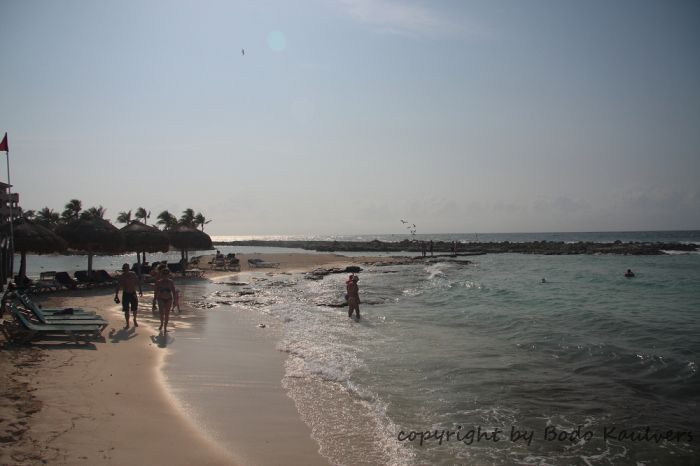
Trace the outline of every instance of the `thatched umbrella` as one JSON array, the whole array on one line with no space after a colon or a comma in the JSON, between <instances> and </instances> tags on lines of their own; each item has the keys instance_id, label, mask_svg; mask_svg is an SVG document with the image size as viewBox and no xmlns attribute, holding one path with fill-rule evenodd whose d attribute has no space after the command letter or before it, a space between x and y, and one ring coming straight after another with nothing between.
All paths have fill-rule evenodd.
<instances>
[{"instance_id":1,"label":"thatched umbrella","mask_svg":"<svg viewBox=\"0 0 700 466\"><path fill-rule=\"evenodd\" d=\"M21 256L18 285L22 286L26 280L26 256L27 252L42 254L58 252L62 252L66 250L67 246L66 242L54 232L38 223L24 219L20 219L13 222L14 247L15 251L20 252ZM9 224L3 227L9 236Z\"/></svg>"},{"instance_id":2,"label":"thatched umbrella","mask_svg":"<svg viewBox=\"0 0 700 466\"><path fill-rule=\"evenodd\" d=\"M211 239L209 235L195 228L183 225L179 225L167 230L167 234L170 240L170 244L181 250L183 259L188 261L188 250L207 250L213 248Z\"/></svg>"},{"instance_id":3,"label":"thatched umbrella","mask_svg":"<svg viewBox=\"0 0 700 466\"><path fill-rule=\"evenodd\" d=\"M92 218L80 218L57 228L57 233L67 241L69 247L73 249L82 250L88 252L88 276L92 276L92 260L94 252L115 253L123 251L123 239L120 231L108 221L104 219L94 217Z\"/></svg>"},{"instance_id":4,"label":"thatched umbrella","mask_svg":"<svg viewBox=\"0 0 700 466\"><path fill-rule=\"evenodd\" d=\"M152 226L147 225L138 221L134 221L129 224L120 230L123 236L124 240L125 249L129 251L137 251L137 261L141 264L140 253L144 252L144 262L146 252L168 252L170 244L169 237L162 231Z\"/></svg>"}]
</instances>

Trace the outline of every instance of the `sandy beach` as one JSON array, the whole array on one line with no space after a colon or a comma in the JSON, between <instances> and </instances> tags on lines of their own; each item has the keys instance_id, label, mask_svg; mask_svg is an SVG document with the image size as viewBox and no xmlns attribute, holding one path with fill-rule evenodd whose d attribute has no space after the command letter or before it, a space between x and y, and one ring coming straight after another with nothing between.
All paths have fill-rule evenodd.
<instances>
[{"instance_id":1,"label":"sandy beach","mask_svg":"<svg viewBox=\"0 0 700 466\"><path fill-rule=\"evenodd\" d=\"M0 464L114 465L119 464L221 465L236 464L328 464L318 453L318 448L281 385L285 355L279 352L269 337L252 334L244 328L233 330L233 338L238 341L236 366L240 372L239 396L229 401L236 407L236 437L242 440L236 451L225 450L205 434L170 393L161 369L168 356L168 342L158 335L157 321L150 311L152 288L146 285L141 303L140 327L125 329L120 306L114 304L112 289L68 291L37 296L36 300L44 306L77 307L95 311L110 322L102 341L78 345L72 342L36 342L29 346L5 345L0 354L0 376L5 381L0 398L0 440L3 444ZM329 254L256 254L240 255L242 274L276 274L310 270L318 266L331 267L358 264L379 259L362 257L350 258ZM274 269L249 269L247 259L254 257L280 264ZM235 273L207 270L206 277L217 280ZM171 334L176 336L181 322L174 316ZM206 264L210 258L203 257L201 263Z\"/></svg>"}]
</instances>

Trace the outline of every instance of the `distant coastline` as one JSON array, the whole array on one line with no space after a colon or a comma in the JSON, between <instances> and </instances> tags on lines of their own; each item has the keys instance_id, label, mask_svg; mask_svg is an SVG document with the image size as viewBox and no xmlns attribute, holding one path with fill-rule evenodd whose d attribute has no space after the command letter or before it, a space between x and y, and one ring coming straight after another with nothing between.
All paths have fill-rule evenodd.
<instances>
[{"instance_id":1,"label":"distant coastline","mask_svg":"<svg viewBox=\"0 0 700 466\"><path fill-rule=\"evenodd\" d=\"M515 253L556 255L599 254L640 255L663 255L665 251L684 252L693 252L698 250L698 245L694 243L664 242L623 242L619 240L612 242L595 242L589 241L567 242L562 241L494 242L457 242L457 254ZM370 241L326 241L304 240L253 240L231 241L213 241L214 246L249 246L295 248L325 252L421 252L425 241L421 240L383 241L377 239ZM449 241L434 241L432 251L443 253L453 251L453 243Z\"/></svg>"}]
</instances>

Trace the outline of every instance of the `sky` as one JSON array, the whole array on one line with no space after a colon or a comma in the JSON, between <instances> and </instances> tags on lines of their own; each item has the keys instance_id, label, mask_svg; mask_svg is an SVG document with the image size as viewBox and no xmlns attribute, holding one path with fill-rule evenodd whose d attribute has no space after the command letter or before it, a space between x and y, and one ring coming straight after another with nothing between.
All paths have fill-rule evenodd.
<instances>
[{"instance_id":1,"label":"sky","mask_svg":"<svg viewBox=\"0 0 700 466\"><path fill-rule=\"evenodd\" d=\"M84 208L102 205L113 222L119 212L144 207L155 216L164 209L178 215L190 207L212 221L204 229L212 235L339 234L406 233L401 218L416 224L418 233L454 233L700 229L700 2L677 0L506 1L332 0L284 1L0 0L0 135L8 132L11 182L24 210L48 207L60 212L70 199L81 199ZM6 181L7 169L1 164L0 179Z\"/></svg>"}]
</instances>

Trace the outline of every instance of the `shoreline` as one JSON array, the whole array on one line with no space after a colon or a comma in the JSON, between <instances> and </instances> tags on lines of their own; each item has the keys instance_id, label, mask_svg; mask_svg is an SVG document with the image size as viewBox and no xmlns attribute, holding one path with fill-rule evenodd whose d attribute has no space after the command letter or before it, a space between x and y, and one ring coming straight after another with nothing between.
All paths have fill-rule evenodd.
<instances>
[{"instance_id":1,"label":"shoreline","mask_svg":"<svg viewBox=\"0 0 700 466\"><path fill-rule=\"evenodd\" d=\"M9 345L1 351L12 356L3 359L0 370L3 376L11 375L11 382L4 389L14 397L7 407L2 405L2 421L0 433L5 447L0 462L21 465L45 462L62 465L100 465L149 463L179 465L199 464L210 465L270 464L263 453L267 446L259 442L248 449L236 448L257 442L249 426L256 424L261 432L273 422L281 425L279 432L293 432L277 445L287 463L298 457L306 464L330 464L320 455L318 446L282 384L286 354L279 351L268 333L260 336L242 328L237 334L242 350L247 346L255 347L257 354L267 355L250 364L251 353L238 359L239 366L255 382L237 390L255 394L260 385L255 380L264 381L266 393L255 409L246 409L246 401L232 401L243 414L234 423L241 442L229 450L203 431L171 388L166 368L170 350L162 347L177 345L177 341L162 340L157 333L157 320L149 311L152 292L147 284L139 306L139 327L126 330L120 306L113 304L113 288L66 291L38 295L34 300L46 307L78 307L94 311L110 322L100 341L77 345L72 342L37 342L25 347ZM206 270L205 278L211 282L241 275L262 276L308 272L315 268L391 261L386 258L291 253L240 255L242 268L239 272ZM273 269L251 269L247 263L248 256L281 263ZM177 338L178 327L186 324L175 313L171 319L175 329L167 335Z\"/></svg>"}]
</instances>

